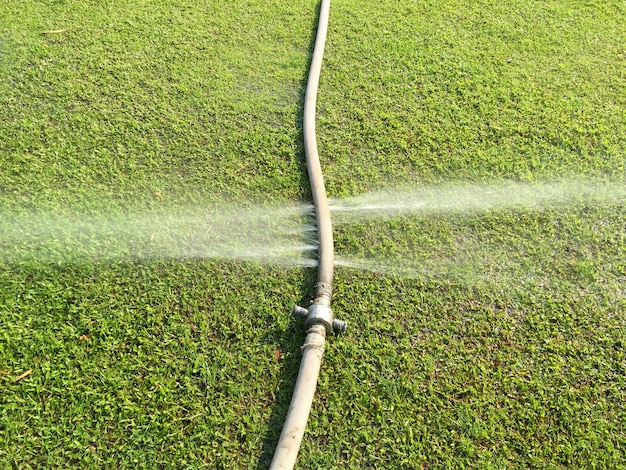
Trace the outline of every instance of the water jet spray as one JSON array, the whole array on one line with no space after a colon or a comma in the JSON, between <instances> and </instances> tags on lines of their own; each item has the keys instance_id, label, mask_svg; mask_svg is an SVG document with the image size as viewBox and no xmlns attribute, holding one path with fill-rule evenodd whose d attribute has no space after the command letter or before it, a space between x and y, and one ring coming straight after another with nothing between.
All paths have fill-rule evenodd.
<instances>
[{"instance_id":1,"label":"water jet spray","mask_svg":"<svg viewBox=\"0 0 626 470\"><path fill-rule=\"evenodd\" d=\"M317 282L314 287L314 299L308 308L294 306L292 313L296 318L303 318L308 333L302 348L302 359L298 376L290 405L271 465L269 469L293 469L297 457L308 419L316 387L327 334L331 332L344 332L348 326L345 321L335 319L331 308L334 255L332 228L329 205L324 184L316 141L315 124L316 99L328 25L330 0L321 0L317 34L306 89L303 122L303 133L307 167L314 202L319 242Z\"/></svg>"}]
</instances>

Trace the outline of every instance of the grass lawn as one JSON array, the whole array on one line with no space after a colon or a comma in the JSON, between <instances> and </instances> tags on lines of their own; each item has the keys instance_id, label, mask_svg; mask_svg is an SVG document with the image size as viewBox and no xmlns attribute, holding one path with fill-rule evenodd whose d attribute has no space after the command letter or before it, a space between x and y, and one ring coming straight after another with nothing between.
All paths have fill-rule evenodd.
<instances>
[{"instance_id":1,"label":"grass lawn","mask_svg":"<svg viewBox=\"0 0 626 470\"><path fill-rule=\"evenodd\" d=\"M304 326L289 316L291 304L308 302L315 270L223 258L98 256L99 244L90 257L33 256L28 247L3 236L5 224L54 216L68 220L175 211L190 207L278 207L310 201L301 136L303 91L316 23L317 1L65 0L51 2L7 0L0 3L0 468L265 468L269 464L287 410L298 368ZM329 340L316 396L298 462L299 468L618 468L626 460L626 211L622 197L585 196L553 207L397 215L380 220L356 220L336 227L336 246L341 256L390 265L409 262L413 273L337 267L333 311L350 325L346 335ZM334 0L318 102L318 143L330 198L343 198L383 189L582 180L614 188L626 184L626 12L623 0L582 1Z\"/></svg>"}]
</instances>

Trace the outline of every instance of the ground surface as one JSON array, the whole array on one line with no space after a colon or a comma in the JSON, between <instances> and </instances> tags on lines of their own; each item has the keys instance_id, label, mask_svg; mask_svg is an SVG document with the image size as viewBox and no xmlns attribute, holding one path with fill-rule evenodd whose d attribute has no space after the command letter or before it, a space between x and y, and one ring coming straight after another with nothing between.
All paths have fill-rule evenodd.
<instances>
[{"instance_id":1,"label":"ground surface","mask_svg":"<svg viewBox=\"0 0 626 470\"><path fill-rule=\"evenodd\" d=\"M626 461L626 260L626 211L623 198L590 197L558 207L402 216L340 225L336 232L338 251L343 255L393 264L408 258L435 268L402 273L338 268L334 310L351 324L347 336L330 340L299 462L299 468L617 467ZM283 205L309 200L300 133L302 97L315 24L315 1L84 1L36 2L11 0L0 3L0 213L5 220L49 213L71 218L202 205ZM78 260L59 254L38 260L23 246L0 238L4 257L0 258L0 466L4 468L265 468L271 458L290 399L304 331L289 315L291 303L307 301L315 271L225 259L102 257ZM583 179L602 185L623 185L626 174L626 9L622 1L462 1L334 0L318 106L319 146L329 195L338 199L376 189L464 183L525 182Z\"/></svg>"}]
</instances>

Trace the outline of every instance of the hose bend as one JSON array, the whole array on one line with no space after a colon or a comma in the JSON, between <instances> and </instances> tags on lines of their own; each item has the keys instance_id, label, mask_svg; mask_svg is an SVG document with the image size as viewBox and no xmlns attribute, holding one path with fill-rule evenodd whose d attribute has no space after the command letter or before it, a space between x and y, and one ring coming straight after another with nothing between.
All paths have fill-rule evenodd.
<instances>
[{"instance_id":1,"label":"hose bend","mask_svg":"<svg viewBox=\"0 0 626 470\"><path fill-rule=\"evenodd\" d=\"M309 72L306 90L303 117L303 133L307 167L316 213L317 229L319 241L318 264L318 272L316 288L316 297L323 296L328 297L329 304L332 293L332 288L334 261L333 237L330 211L325 188L316 140L315 120L317 95L327 32L329 16L330 0L322 0L321 4L315 44Z\"/></svg>"},{"instance_id":2,"label":"hose bend","mask_svg":"<svg viewBox=\"0 0 626 470\"><path fill-rule=\"evenodd\" d=\"M295 464L307 423L316 387L325 345L326 334L332 331L345 331L347 324L343 321L334 319L330 304L332 296L332 288L334 261L333 237L330 210L325 189L316 140L315 125L316 101L329 18L330 0L321 0L317 34L306 89L303 120L303 134L307 166L315 208L319 243L318 248L318 271L314 300L308 309L294 306L293 315L304 318L307 334L302 350L302 359L298 376L290 405L271 465L269 469L292 469Z\"/></svg>"}]
</instances>

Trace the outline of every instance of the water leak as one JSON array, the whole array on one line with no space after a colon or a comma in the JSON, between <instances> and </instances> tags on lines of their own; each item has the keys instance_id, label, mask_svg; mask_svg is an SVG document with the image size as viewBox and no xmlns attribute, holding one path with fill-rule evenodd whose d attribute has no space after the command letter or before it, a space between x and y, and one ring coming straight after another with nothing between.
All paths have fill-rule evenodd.
<instances>
[{"instance_id":1,"label":"water leak","mask_svg":"<svg viewBox=\"0 0 626 470\"><path fill-rule=\"evenodd\" d=\"M489 185L464 184L460 185L423 186L407 190L375 192L348 199L332 201L333 220L338 232L340 245L343 236L348 239L347 252L339 250L335 262L336 266L407 278L427 279L444 278L472 284L479 282L497 282L511 285L545 281L549 276L576 278L587 284L596 280L585 278L589 266L601 266L608 279L623 278L619 266L619 247L625 219L626 185L622 183L600 183L581 180L571 180L547 183L526 184L509 182Z\"/></svg>"},{"instance_id":2,"label":"water leak","mask_svg":"<svg viewBox=\"0 0 626 470\"><path fill-rule=\"evenodd\" d=\"M410 213L426 216L436 214L470 212L474 213L518 208L537 209L562 206L580 202L623 202L626 198L626 183L596 183L576 179L572 180L544 183L528 183L506 182L488 185L482 184L426 185L411 189L373 192L352 198L330 201L334 224L341 224L381 218L387 218Z\"/></svg>"},{"instance_id":3,"label":"water leak","mask_svg":"<svg viewBox=\"0 0 626 470\"><path fill-rule=\"evenodd\" d=\"M64 217L35 213L16 216L0 214L3 221L0 231L0 260L11 262L29 260L47 262L66 262L99 261L128 258L132 259L185 258L255 260L273 264L291 266L314 266L316 261L306 254L316 249L314 227L310 225L313 206L307 204L269 208L265 207L231 208L223 210L210 210L200 207L186 207L168 211L149 211L132 214L104 214L96 216Z\"/></svg>"},{"instance_id":4,"label":"water leak","mask_svg":"<svg viewBox=\"0 0 626 470\"><path fill-rule=\"evenodd\" d=\"M249 260L290 267L312 267L317 265L313 206L293 203L275 207L231 207L220 210L210 210L197 206L165 211L68 217L37 213L16 214L0 213L0 261L79 262L124 259L188 258ZM536 211L577 204L623 204L626 200L626 186L622 183L597 183L580 180L570 180L550 183L525 184L507 182L489 185L468 184L419 186L412 189L382 191L345 199L331 201L333 223L340 232L350 231L353 224L406 215L428 219L437 215L470 213L478 216L482 213L523 208ZM465 272L484 272L495 252L488 239L462 237L457 243L426 258L408 253L403 261L337 252L337 266L383 273L393 273L408 277L458 274ZM500 258L512 259L514 247L502 246ZM380 223L381 238L385 239L385 223ZM423 246L421 252L429 252L429 246Z\"/></svg>"}]
</instances>

